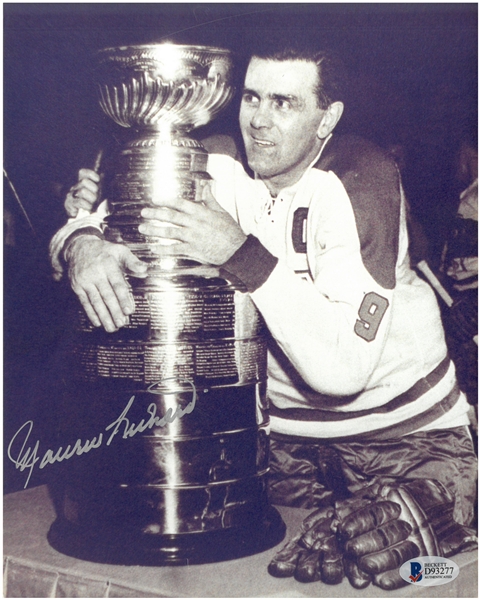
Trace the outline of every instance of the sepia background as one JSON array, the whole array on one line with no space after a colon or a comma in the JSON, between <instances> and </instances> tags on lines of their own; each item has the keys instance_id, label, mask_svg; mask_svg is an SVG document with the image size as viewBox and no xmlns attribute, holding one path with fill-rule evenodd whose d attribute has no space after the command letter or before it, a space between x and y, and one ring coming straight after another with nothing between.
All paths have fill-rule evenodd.
<instances>
[{"instance_id":1,"label":"sepia background","mask_svg":"<svg viewBox=\"0 0 480 600\"><path fill-rule=\"evenodd\" d=\"M52 431L51 399L57 379L61 377L61 344L68 327L65 308L72 298L67 285L51 280L47 252L49 239L64 222L63 200L80 167L92 167L99 148L116 132L97 104L92 74L95 51L108 46L168 41L231 48L237 55L237 81L241 85L243 59L252 48L274 39L289 42L299 38L321 48L332 48L342 55L350 72L352 83L340 130L365 135L393 153L401 169L414 220L422 231L416 251L436 267L463 185L458 176L457 159L462 142L477 144L477 3L434 4L355 4L167 3L129 4L49 3L26 4L4 3L4 174L4 282L4 445L25 421L32 419L47 440ZM238 135L236 100L200 136L212 131ZM7 458L4 471L6 492L22 488L25 478ZM42 472L30 484L42 482Z\"/></svg>"}]
</instances>

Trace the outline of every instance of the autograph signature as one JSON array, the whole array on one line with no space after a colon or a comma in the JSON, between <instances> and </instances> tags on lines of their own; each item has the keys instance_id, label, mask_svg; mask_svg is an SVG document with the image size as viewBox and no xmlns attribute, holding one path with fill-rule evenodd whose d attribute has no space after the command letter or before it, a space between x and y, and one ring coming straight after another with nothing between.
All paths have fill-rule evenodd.
<instances>
[{"instance_id":1,"label":"autograph signature","mask_svg":"<svg viewBox=\"0 0 480 600\"><path fill-rule=\"evenodd\" d=\"M192 400L182 409L179 405L174 409L168 408L164 416L157 415L157 405L153 402L148 406L147 411L149 418L143 419L138 423L131 422L127 415L135 400L135 395L132 395L124 409L117 419L105 427L105 432L111 431L109 437L103 432L89 440L77 439L73 446L59 447L56 451L48 448L40 459L40 440L36 441L34 445L27 445L34 426L33 421L29 420L22 425L14 435L9 444L7 452L8 457L21 472L28 470L28 475L24 487L27 487L35 467L39 463L38 468L43 470L47 465L67 460L76 455L80 456L100 447L105 443L108 447L123 427L122 439L127 439L154 427L162 427L193 412L196 402L196 389L193 383L187 380L181 383L190 385L192 392ZM154 394L164 389L165 380L150 385L147 391ZM12 456L13 447L18 444L22 444L17 456ZM168 390L163 392L168 394Z\"/></svg>"}]
</instances>

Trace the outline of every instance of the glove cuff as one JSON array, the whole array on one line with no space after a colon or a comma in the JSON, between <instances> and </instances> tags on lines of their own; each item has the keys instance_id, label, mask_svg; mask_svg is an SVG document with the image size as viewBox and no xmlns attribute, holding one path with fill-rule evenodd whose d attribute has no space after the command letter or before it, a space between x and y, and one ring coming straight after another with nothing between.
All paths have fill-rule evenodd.
<instances>
[{"instance_id":1,"label":"glove cuff","mask_svg":"<svg viewBox=\"0 0 480 600\"><path fill-rule=\"evenodd\" d=\"M444 486L436 480L422 479L408 481L396 486L385 485L380 488L379 495L400 504L402 511L400 518L406 520L412 525L415 541L424 555L449 557L459 552L473 550L478 547L478 539L476 533L473 529L461 525L453 520L454 499Z\"/></svg>"}]
</instances>

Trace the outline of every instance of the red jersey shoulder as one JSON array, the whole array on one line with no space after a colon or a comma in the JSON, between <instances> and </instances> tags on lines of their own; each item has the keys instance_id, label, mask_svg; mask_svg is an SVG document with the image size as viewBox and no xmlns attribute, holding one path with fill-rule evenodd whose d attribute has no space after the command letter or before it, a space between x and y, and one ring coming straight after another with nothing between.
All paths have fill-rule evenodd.
<instances>
[{"instance_id":1,"label":"red jersey shoulder","mask_svg":"<svg viewBox=\"0 0 480 600\"><path fill-rule=\"evenodd\" d=\"M349 197L354 215L361 246L362 261L376 282L386 289L393 289L395 285L395 273L399 243L401 198L399 174L394 161L381 149L367 140L354 136L333 136L328 142L315 168L334 172L341 181Z\"/></svg>"}]
</instances>

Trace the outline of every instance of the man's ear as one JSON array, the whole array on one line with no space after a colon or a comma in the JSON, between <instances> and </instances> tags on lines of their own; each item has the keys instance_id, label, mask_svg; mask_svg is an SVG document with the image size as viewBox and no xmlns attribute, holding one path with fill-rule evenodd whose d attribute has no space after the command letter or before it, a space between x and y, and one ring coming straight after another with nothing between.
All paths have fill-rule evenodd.
<instances>
[{"instance_id":1,"label":"man's ear","mask_svg":"<svg viewBox=\"0 0 480 600\"><path fill-rule=\"evenodd\" d=\"M340 119L343 113L344 107L344 103L338 101L331 104L325 111L321 122L319 126L317 131L317 135L320 139L324 139L333 131Z\"/></svg>"}]
</instances>

